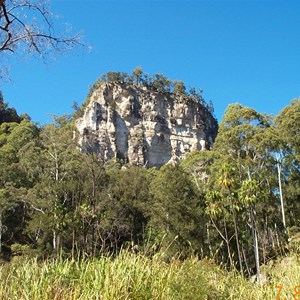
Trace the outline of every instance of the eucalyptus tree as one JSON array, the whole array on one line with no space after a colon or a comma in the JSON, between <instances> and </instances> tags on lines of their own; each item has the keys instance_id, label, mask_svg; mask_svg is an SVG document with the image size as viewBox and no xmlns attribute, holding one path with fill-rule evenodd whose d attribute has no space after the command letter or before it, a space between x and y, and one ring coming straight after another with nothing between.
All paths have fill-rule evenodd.
<instances>
[{"instance_id":1,"label":"eucalyptus tree","mask_svg":"<svg viewBox=\"0 0 300 300\"><path fill-rule=\"evenodd\" d=\"M141 67L137 67L132 71L132 75L134 78L135 83L138 85L142 82L143 75L143 71Z\"/></svg>"},{"instance_id":2,"label":"eucalyptus tree","mask_svg":"<svg viewBox=\"0 0 300 300\"><path fill-rule=\"evenodd\" d=\"M171 91L172 81L168 78L163 75L164 74L159 73L155 73L150 80L150 85L159 91L165 92L169 92Z\"/></svg>"},{"instance_id":3,"label":"eucalyptus tree","mask_svg":"<svg viewBox=\"0 0 300 300\"><path fill-rule=\"evenodd\" d=\"M204 203L200 201L198 191L192 180L186 172L178 165L165 165L160 169L158 173L151 182L150 187L151 205L149 226L156 234L156 239L163 248L170 255L178 254L184 256L188 255L193 250L199 254L204 243L205 220L203 213Z\"/></svg>"},{"instance_id":4,"label":"eucalyptus tree","mask_svg":"<svg viewBox=\"0 0 300 300\"><path fill-rule=\"evenodd\" d=\"M36 243L46 243L52 240L52 249L54 253L58 253L63 244L62 233L66 225L65 219L70 205L72 192L70 188L71 183L75 176L80 172L82 155L78 149L74 135L74 127L61 117L56 123L48 125L41 129L38 143L34 151L37 153L38 165L33 158L25 161L31 173L38 169L37 177L33 186L28 192L26 196L26 200L32 209L31 212L31 220L28 224L28 232L35 236Z\"/></svg>"},{"instance_id":5,"label":"eucalyptus tree","mask_svg":"<svg viewBox=\"0 0 300 300\"><path fill-rule=\"evenodd\" d=\"M260 274L259 267L259 251L258 242L259 238L258 225L256 221L257 207L258 205L262 211L263 209L262 203L268 199L266 195L274 188L270 187L268 179L271 171L267 163L269 160L269 153L262 148L260 142L263 138L265 132L270 125L268 117L250 108L241 106L240 104L233 104L228 107L220 124L219 131L214 147L215 151L218 151L221 155L220 165L229 164L233 168L235 188L231 191L231 185L228 186L227 181L231 182L229 178L223 177L226 172L222 174L223 185L228 191L227 193L236 203L232 206L233 212L240 212L241 218L245 219L248 215L251 221L249 225L252 232L252 241L255 257L255 262L258 279ZM265 193L261 193L258 201L249 202L245 199L254 199L254 195L253 186L262 188ZM237 223L237 218L233 215L233 221ZM239 261L241 261L241 253L239 253ZM240 191L240 198L238 196Z\"/></svg>"},{"instance_id":6,"label":"eucalyptus tree","mask_svg":"<svg viewBox=\"0 0 300 300\"><path fill-rule=\"evenodd\" d=\"M268 177L269 182L273 187L273 195L280 199L280 205L283 233L285 237L285 242L288 242L288 227L291 226L298 225L299 214L297 218L297 213L299 210L296 199L300 196L300 190L298 189L298 185L300 178L299 174L300 164L300 158L299 154L300 144L299 133L300 125L299 121L300 115L300 103L299 99L293 99L291 103L280 111L279 115L275 116L271 123L271 126L264 131L257 143L259 146L261 152L265 151L265 157L268 156L269 160L268 159L269 164L273 166L274 174L277 173L277 185L275 182L275 178Z\"/></svg>"},{"instance_id":7,"label":"eucalyptus tree","mask_svg":"<svg viewBox=\"0 0 300 300\"><path fill-rule=\"evenodd\" d=\"M219 235L225 243L229 261L230 267L234 268L232 251L230 249L230 243L233 237L228 231L228 226L227 222L229 218L228 211L226 210L224 198L217 180L219 167L214 162L219 159L217 151L212 150L210 151L195 151L188 153L185 159L180 162L181 167L188 173L191 180L194 184L199 195L199 199L203 199L203 206L205 204L205 216L204 214L206 232L205 233L206 244L208 245L208 251L207 255L214 258L216 253L222 253L223 244L218 241ZM224 260L222 255L222 262L226 264L229 263L227 259ZM214 230L211 230L211 228L215 229L218 235L214 235Z\"/></svg>"},{"instance_id":8,"label":"eucalyptus tree","mask_svg":"<svg viewBox=\"0 0 300 300\"><path fill-rule=\"evenodd\" d=\"M21 166L22 155L30 142L35 139L38 134L38 130L34 124L27 120L25 120L20 123L2 123L0 126L0 254L2 249L2 243L3 239L10 240L10 243L16 242L25 226L26 214L26 208L19 193L24 189L28 189L32 184L32 179L27 177L26 172Z\"/></svg>"},{"instance_id":9,"label":"eucalyptus tree","mask_svg":"<svg viewBox=\"0 0 300 300\"><path fill-rule=\"evenodd\" d=\"M21 122L21 118L20 117L17 113L15 108L8 107L8 103L4 101L3 95L1 91L0 92L0 124L4 123L13 122L19 123Z\"/></svg>"},{"instance_id":10,"label":"eucalyptus tree","mask_svg":"<svg viewBox=\"0 0 300 300\"><path fill-rule=\"evenodd\" d=\"M230 236L229 237L227 222L229 218L228 209L227 211L226 207L223 194L217 190L210 190L206 192L205 199L206 208L205 209L206 214L210 217L210 220L212 225L226 244L227 253L230 265L230 268L235 269L235 265L233 259L232 251L231 250L230 243L235 234ZM210 241L210 235L208 230L207 234L209 242L210 251L210 255L213 256L211 248L212 248ZM224 232L222 232L221 226L217 224L219 220L223 220L219 222L224 228Z\"/></svg>"},{"instance_id":11,"label":"eucalyptus tree","mask_svg":"<svg viewBox=\"0 0 300 300\"><path fill-rule=\"evenodd\" d=\"M183 82L181 81L174 81L173 84L174 87L173 92L179 94L179 95L183 95L186 94L186 88Z\"/></svg>"},{"instance_id":12,"label":"eucalyptus tree","mask_svg":"<svg viewBox=\"0 0 300 300\"><path fill-rule=\"evenodd\" d=\"M299 221L300 215L296 213L299 211L299 206L297 206L297 201L300 197L300 192L299 185L300 177L299 175L300 167L300 98L291 101L291 103L280 111L279 115L275 119L275 130L277 145L275 149L279 159L277 165L278 166L279 186L281 198L282 214L283 222L285 229L287 226L284 213L284 207L282 187L281 186L282 182L289 183L284 186L286 193L286 197L289 198L289 202L287 206L291 208L288 211L290 215L289 225L299 225L298 219ZM283 180L281 180L281 176L284 176Z\"/></svg>"},{"instance_id":13,"label":"eucalyptus tree","mask_svg":"<svg viewBox=\"0 0 300 300\"><path fill-rule=\"evenodd\" d=\"M243 274L242 255L240 247L237 220L237 211L240 210L236 195L236 188L237 184L235 178L235 168L230 165L225 163L221 167L218 178L219 184L225 201L229 208L231 212L234 225L234 229L237 251L238 255L239 267L242 274Z\"/></svg>"},{"instance_id":14,"label":"eucalyptus tree","mask_svg":"<svg viewBox=\"0 0 300 300\"><path fill-rule=\"evenodd\" d=\"M91 257L95 256L100 244L101 249L105 248L104 245L105 237L103 236L100 224L103 224L105 204L107 200L107 191L109 180L107 173L104 168L103 162L96 154L92 152L87 155L82 156L80 167L80 173L78 173L78 178L74 178L74 183L82 190L77 190L79 194L74 210L75 214L74 216L77 220L72 227L74 239L72 243L74 248L75 239L81 246L79 250L85 255L89 255ZM75 232L81 232L81 237L75 234ZM80 222L79 226L75 224L79 221Z\"/></svg>"},{"instance_id":15,"label":"eucalyptus tree","mask_svg":"<svg viewBox=\"0 0 300 300\"><path fill-rule=\"evenodd\" d=\"M133 166L128 166L121 168L114 166L110 166L106 168L108 179L107 186L103 196L103 200L97 209L99 217L98 229L99 237L102 242L101 248L114 252L119 251L121 247L131 244L142 246L145 237L148 220L149 200L149 180L146 169Z\"/></svg>"}]
</instances>

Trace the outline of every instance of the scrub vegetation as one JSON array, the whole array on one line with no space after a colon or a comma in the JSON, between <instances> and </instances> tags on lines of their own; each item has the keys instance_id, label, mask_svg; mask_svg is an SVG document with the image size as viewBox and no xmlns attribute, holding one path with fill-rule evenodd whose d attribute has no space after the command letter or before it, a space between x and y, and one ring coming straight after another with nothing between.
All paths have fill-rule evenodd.
<instances>
[{"instance_id":1,"label":"scrub vegetation","mask_svg":"<svg viewBox=\"0 0 300 300\"><path fill-rule=\"evenodd\" d=\"M0 100L0 243L1 273L1 298L6 299L250 299L291 299L295 294L299 299L299 288L300 214L299 200L300 196L300 99L295 99L276 116L269 116L238 104L229 105L219 126L218 135L211 151L191 152L185 158L173 164L168 164L158 169L148 169L127 164L121 160L101 161L93 151L87 155L81 152L74 135L74 116L55 117L52 123L40 127L33 123L28 115L19 116L14 108L10 108L1 95ZM143 77L135 70L134 84L141 84ZM182 84L178 83L177 92L182 92Z\"/></svg>"}]
</instances>

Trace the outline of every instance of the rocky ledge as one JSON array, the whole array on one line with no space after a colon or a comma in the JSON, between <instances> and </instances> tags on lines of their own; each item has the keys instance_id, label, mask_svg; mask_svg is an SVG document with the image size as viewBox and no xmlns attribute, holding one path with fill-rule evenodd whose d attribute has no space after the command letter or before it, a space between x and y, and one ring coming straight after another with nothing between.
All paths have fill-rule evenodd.
<instances>
[{"instance_id":1,"label":"rocky ledge","mask_svg":"<svg viewBox=\"0 0 300 300\"><path fill-rule=\"evenodd\" d=\"M149 167L159 167L165 164L185 157L186 153L195 150L205 150L210 148L217 134L218 123L207 108L194 97L189 95L158 91L145 86L110 83L102 83L90 96L89 104L85 108L83 116L76 120L76 126L79 132L79 141L83 151L97 153L100 159L107 161L113 158L118 158L127 163Z\"/></svg>"}]
</instances>

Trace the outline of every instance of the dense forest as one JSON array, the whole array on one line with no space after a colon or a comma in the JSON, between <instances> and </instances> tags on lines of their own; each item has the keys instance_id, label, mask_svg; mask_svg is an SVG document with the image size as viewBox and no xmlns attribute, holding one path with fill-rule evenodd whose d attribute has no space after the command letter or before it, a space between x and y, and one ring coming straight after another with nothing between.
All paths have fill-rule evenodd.
<instances>
[{"instance_id":1,"label":"dense forest","mask_svg":"<svg viewBox=\"0 0 300 300\"><path fill-rule=\"evenodd\" d=\"M151 76L138 67L132 73L110 72L100 77L91 87L83 104L73 103L73 115L53 116L53 123L41 125L32 121L28 114L18 114L16 108L11 107L0 90L0 299L56 300L99 299L107 300L128 299L140 300L149 299L175 300L244 299L300 299L300 184L300 99L294 99L275 116L261 113L237 103L229 105L219 125L218 135L210 150L190 152L185 158L157 168L136 167L116 158L105 162L91 150L87 154L81 151L75 121L82 116L94 92L105 83L150 89L159 94L175 94L183 101L191 99L200 103L207 113L214 115L213 102L204 100L201 89L187 88L184 82L171 80L159 72ZM8 81L12 58L38 58L45 62L54 54L63 53L76 47L89 48L82 40L81 34L72 32L69 24L56 26L58 18L51 11L50 0L0 0L0 81ZM246 31L247 42L257 45L258 38L253 41ZM101 38L101 47L109 45ZM115 35L109 35L109 39L117 39ZM222 36L221 30L216 37Z\"/></svg>"},{"instance_id":2,"label":"dense forest","mask_svg":"<svg viewBox=\"0 0 300 300\"><path fill-rule=\"evenodd\" d=\"M117 159L104 163L93 153L87 155L81 152L76 140L74 121L80 108L71 116L54 117L52 124L38 126L31 121L28 115L19 116L14 108L10 108L1 95L0 102L0 254L2 260L9 260L15 257L36 257L40 258L61 257L98 257L104 255L118 255L123 248L134 253L142 253L151 258L157 253L163 253L163 259L168 262L175 258L184 260L192 255L199 258L210 258L229 270L237 270L243 275L260 277L260 266L288 252L298 253L300 249L300 190L299 186L300 172L300 99L295 99L276 116L269 116L238 104L229 105L219 125L219 132L211 151L192 152L177 163L168 164L159 169L149 169L128 165ZM137 76L134 84L141 84L141 77Z\"/></svg>"}]
</instances>

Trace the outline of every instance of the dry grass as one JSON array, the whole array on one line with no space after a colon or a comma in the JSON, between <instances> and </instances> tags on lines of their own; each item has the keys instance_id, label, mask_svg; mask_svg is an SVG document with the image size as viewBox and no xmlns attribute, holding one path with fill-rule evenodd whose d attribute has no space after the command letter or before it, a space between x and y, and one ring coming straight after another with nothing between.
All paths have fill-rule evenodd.
<instances>
[{"instance_id":1,"label":"dry grass","mask_svg":"<svg viewBox=\"0 0 300 300\"><path fill-rule=\"evenodd\" d=\"M175 260L168 264L162 261L159 256L151 259L141 255L134 255L125 251L115 258L104 257L93 260L59 260L47 261L40 263L36 260L30 260L26 261L18 260L0 267L0 299L37 300L70 299L101 299L106 300L129 299L143 300L150 299L186 299L190 300L197 299L256 299L272 300L276 299L278 290L275 286L282 286L280 299L293 299L294 289L300 282L300 274L299 257L293 256L288 257L273 265L265 267L264 271L269 280L264 284L254 283L233 273L222 270L211 261L192 258L182 261Z\"/></svg>"}]
</instances>

